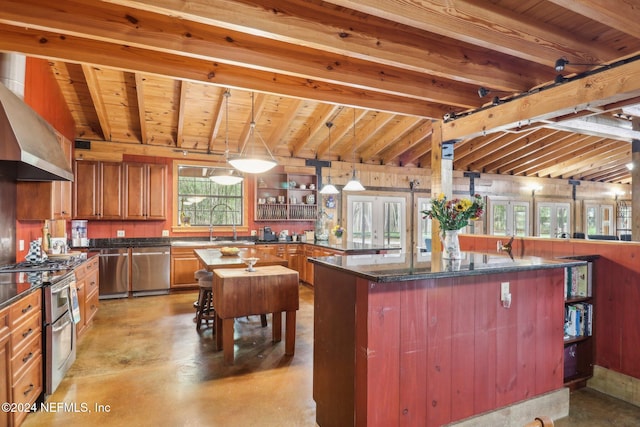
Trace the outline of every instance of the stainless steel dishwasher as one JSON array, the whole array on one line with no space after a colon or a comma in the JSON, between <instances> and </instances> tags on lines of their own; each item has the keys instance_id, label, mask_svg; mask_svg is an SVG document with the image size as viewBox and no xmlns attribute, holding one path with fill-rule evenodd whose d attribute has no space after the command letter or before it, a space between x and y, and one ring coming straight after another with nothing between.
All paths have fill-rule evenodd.
<instances>
[{"instance_id":1,"label":"stainless steel dishwasher","mask_svg":"<svg viewBox=\"0 0 640 427\"><path fill-rule=\"evenodd\" d=\"M160 246L156 247L149 247L131 248L131 291L133 296L138 296L164 294L169 293L170 283L170 246Z\"/></svg>"},{"instance_id":2,"label":"stainless steel dishwasher","mask_svg":"<svg viewBox=\"0 0 640 427\"><path fill-rule=\"evenodd\" d=\"M109 249L100 249L99 254L99 299L122 298L127 298L129 291L129 277L130 265L129 248L113 248Z\"/></svg>"}]
</instances>

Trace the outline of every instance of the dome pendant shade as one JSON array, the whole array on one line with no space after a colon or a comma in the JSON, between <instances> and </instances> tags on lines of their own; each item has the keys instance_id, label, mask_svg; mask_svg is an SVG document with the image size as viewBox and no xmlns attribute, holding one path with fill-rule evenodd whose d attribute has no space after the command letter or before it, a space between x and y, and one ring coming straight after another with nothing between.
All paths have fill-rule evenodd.
<instances>
[{"instance_id":1,"label":"dome pendant shade","mask_svg":"<svg viewBox=\"0 0 640 427\"><path fill-rule=\"evenodd\" d=\"M343 187L343 191L364 191L365 189L363 185L359 182L356 177L355 168L353 170L352 179Z\"/></svg>"},{"instance_id":2,"label":"dome pendant shade","mask_svg":"<svg viewBox=\"0 0 640 427\"><path fill-rule=\"evenodd\" d=\"M268 147L257 131L254 116L254 94L252 91L251 98L251 120L248 140L241 153L237 156L229 159L228 161L233 167L241 172L256 174L263 173L268 171L277 165L277 163ZM268 156L259 156L254 153L257 145L256 138L260 140Z\"/></svg>"},{"instance_id":3,"label":"dome pendant shade","mask_svg":"<svg viewBox=\"0 0 640 427\"><path fill-rule=\"evenodd\" d=\"M244 178L236 170L224 169L217 169L213 175L209 177L212 181L218 184L223 185L234 185L242 182Z\"/></svg>"},{"instance_id":4,"label":"dome pendant shade","mask_svg":"<svg viewBox=\"0 0 640 427\"><path fill-rule=\"evenodd\" d=\"M328 181L319 192L321 194L337 194L340 192L339 191L331 182L330 176L329 175L328 180Z\"/></svg>"}]
</instances>

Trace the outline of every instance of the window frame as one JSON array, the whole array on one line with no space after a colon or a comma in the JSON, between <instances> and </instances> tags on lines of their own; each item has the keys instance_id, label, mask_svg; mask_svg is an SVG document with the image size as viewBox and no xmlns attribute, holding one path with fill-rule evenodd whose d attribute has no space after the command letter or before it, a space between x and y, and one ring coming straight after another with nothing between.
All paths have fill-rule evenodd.
<instances>
[{"instance_id":1,"label":"window frame","mask_svg":"<svg viewBox=\"0 0 640 427\"><path fill-rule=\"evenodd\" d=\"M173 208L172 219L172 231L176 233L185 232L209 232L209 225L193 225L185 226L180 223L180 219L181 209L179 205L180 197L178 189L179 173L180 166L185 166L209 168L230 168L224 163L219 163L188 160L173 160L172 186L173 190L171 203ZM248 233L249 229L249 221L248 212L249 200L248 196L249 190L247 183L248 176L245 176L242 182L242 203L241 212L238 213L238 218L240 222L235 228L237 233ZM223 233L233 233L233 224L223 225L214 225L216 234Z\"/></svg>"}]
</instances>

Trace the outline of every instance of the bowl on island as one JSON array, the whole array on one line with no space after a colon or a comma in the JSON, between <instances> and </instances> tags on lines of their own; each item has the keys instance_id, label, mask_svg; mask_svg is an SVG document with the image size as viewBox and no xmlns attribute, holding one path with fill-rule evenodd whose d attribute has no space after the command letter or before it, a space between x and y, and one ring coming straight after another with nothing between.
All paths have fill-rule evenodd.
<instances>
[{"instance_id":1,"label":"bowl on island","mask_svg":"<svg viewBox=\"0 0 640 427\"><path fill-rule=\"evenodd\" d=\"M247 266L246 271L251 272L257 271L252 267L259 261L259 258L255 257L249 257L247 258L242 258L242 260Z\"/></svg>"},{"instance_id":2,"label":"bowl on island","mask_svg":"<svg viewBox=\"0 0 640 427\"><path fill-rule=\"evenodd\" d=\"M223 247L219 249L222 256L236 256L240 253L240 249L236 247Z\"/></svg>"}]
</instances>

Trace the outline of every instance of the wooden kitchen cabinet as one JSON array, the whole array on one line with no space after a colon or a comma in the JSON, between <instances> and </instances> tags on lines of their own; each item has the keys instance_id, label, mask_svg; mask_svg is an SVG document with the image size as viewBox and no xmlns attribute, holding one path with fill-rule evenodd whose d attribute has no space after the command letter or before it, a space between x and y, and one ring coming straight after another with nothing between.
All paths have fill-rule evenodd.
<instances>
[{"instance_id":1,"label":"wooden kitchen cabinet","mask_svg":"<svg viewBox=\"0 0 640 427\"><path fill-rule=\"evenodd\" d=\"M122 163L91 161L75 161L75 168L73 216L76 219L110 220L123 218L123 199L122 195L123 183Z\"/></svg>"},{"instance_id":2,"label":"wooden kitchen cabinet","mask_svg":"<svg viewBox=\"0 0 640 427\"><path fill-rule=\"evenodd\" d=\"M124 219L131 220L162 220L166 219L166 193L167 165L163 164L124 163Z\"/></svg>"},{"instance_id":3,"label":"wooden kitchen cabinet","mask_svg":"<svg viewBox=\"0 0 640 427\"><path fill-rule=\"evenodd\" d=\"M0 402L11 402L11 388L12 384L11 367L10 331L9 318L9 310L7 309L0 310ZM11 417L11 412L2 411L0 414L0 427L5 427L10 425Z\"/></svg>"},{"instance_id":4,"label":"wooden kitchen cabinet","mask_svg":"<svg viewBox=\"0 0 640 427\"><path fill-rule=\"evenodd\" d=\"M58 220L62 219L67 220L71 219L72 207L72 181L25 182L20 180L17 184L16 214L18 220L46 220L53 219ZM72 142L60 134L57 134L61 146L70 166L72 161Z\"/></svg>"},{"instance_id":5,"label":"wooden kitchen cabinet","mask_svg":"<svg viewBox=\"0 0 640 427\"><path fill-rule=\"evenodd\" d=\"M99 284L99 256L94 256L76 268L75 272L76 276L76 284L80 315L80 320L76 325L76 329L77 337L80 338L91 324L94 317L98 310Z\"/></svg>"},{"instance_id":6,"label":"wooden kitchen cabinet","mask_svg":"<svg viewBox=\"0 0 640 427\"><path fill-rule=\"evenodd\" d=\"M9 400L3 400L23 406L34 404L43 391L42 327L42 292L40 288L8 306L8 322L10 330L10 366L6 369L7 379L11 384L11 388ZM11 414L13 418L8 425L19 426L29 412L19 411ZM0 313L0 323L3 317ZM0 343L0 358L2 352Z\"/></svg>"},{"instance_id":7,"label":"wooden kitchen cabinet","mask_svg":"<svg viewBox=\"0 0 640 427\"><path fill-rule=\"evenodd\" d=\"M171 248L171 275L170 286L172 290L187 289L195 289L198 285L193 273L202 268L199 260L194 253L194 247L182 247L180 248Z\"/></svg>"}]
</instances>

